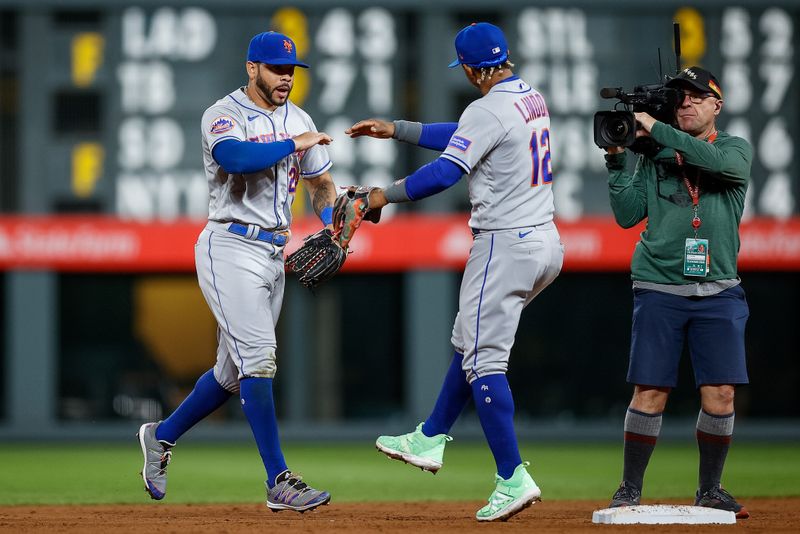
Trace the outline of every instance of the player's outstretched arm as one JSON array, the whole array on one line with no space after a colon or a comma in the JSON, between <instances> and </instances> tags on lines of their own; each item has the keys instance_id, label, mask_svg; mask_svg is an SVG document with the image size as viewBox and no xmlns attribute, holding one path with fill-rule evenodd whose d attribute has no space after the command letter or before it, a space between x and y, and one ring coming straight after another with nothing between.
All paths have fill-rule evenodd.
<instances>
[{"instance_id":1,"label":"player's outstretched arm","mask_svg":"<svg viewBox=\"0 0 800 534\"><path fill-rule=\"evenodd\" d=\"M436 194L450 187L459 181L463 174L463 170L449 159L440 158L424 166L405 178L397 181L385 188L359 188L368 190L367 208L371 210L378 210L390 203L414 201ZM347 191L352 195L359 189L354 186L350 186ZM336 206L334 212L334 221L336 218Z\"/></svg>"},{"instance_id":2,"label":"player's outstretched arm","mask_svg":"<svg viewBox=\"0 0 800 534\"><path fill-rule=\"evenodd\" d=\"M330 144L333 138L322 132L306 132L294 138L266 143L262 143L232 139L224 140L216 144L212 150L212 156L217 163L229 173L236 174L255 173L272 166L289 155L293 152L306 150L317 144Z\"/></svg>"},{"instance_id":3,"label":"player's outstretched arm","mask_svg":"<svg viewBox=\"0 0 800 534\"><path fill-rule=\"evenodd\" d=\"M395 133L395 126L393 122L384 121L379 119L371 118L356 123L344 132L352 138L363 136L369 136L374 138L385 139L392 138Z\"/></svg>"},{"instance_id":4,"label":"player's outstretched arm","mask_svg":"<svg viewBox=\"0 0 800 534\"><path fill-rule=\"evenodd\" d=\"M295 146L295 151L304 151L316 145L327 145L332 142L332 138L327 134L323 132L317 132L309 131L292 138Z\"/></svg>"},{"instance_id":5,"label":"player's outstretched arm","mask_svg":"<svg viewBox=\"0 0 800 534\"><path fill-rule=\"evenodd\" d=\"M433 123L425 124L401 120L390 122L372 118L358 122L344 132L352 138L363 136L367 136L380 139L393 138L400 141L441 152L445 150L452 136L458 127L458 123Z\"/></svg>"}]
</instances>

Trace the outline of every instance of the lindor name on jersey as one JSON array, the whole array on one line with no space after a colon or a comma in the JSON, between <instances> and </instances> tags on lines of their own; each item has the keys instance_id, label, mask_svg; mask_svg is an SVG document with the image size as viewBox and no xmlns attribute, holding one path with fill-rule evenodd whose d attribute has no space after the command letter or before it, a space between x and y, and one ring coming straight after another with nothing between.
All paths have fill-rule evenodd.
<instances>
[{"instance_id":1,"label":"lindor name on jersey","mask_svg":"<svg viewBox=\"0 0 800 534\"><path fill-rule=\"evenodd\" d=\"M524 96L513 104L522 116L526 123L542 117L549 116L549 113L543 97L538 93L532 93Z\"/></svg>"}]
</instances>

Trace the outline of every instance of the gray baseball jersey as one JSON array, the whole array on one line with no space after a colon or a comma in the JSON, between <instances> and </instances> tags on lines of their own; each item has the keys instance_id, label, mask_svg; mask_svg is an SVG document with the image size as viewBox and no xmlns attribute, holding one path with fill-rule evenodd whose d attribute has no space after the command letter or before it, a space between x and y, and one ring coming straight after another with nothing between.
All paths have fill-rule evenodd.
<instances>
[{"instance_id":1,"label":"gray baseball jersey","mask_svg":"<svg viewBox=\"0 0 800 534\"><path fill-rule=\"evenodd\" d=\"M475 229L491 230L533 226L553 220L552 173L550 159L550 120L544 98L521 79L514 77L493 86L486 95L470 104L460 117L457 129L442 156L457 164L467 175L469 193L472 209L469 225Z\"/></svg>"},{"instance_id":2,"label":"gray baseball jersey","mask_svg":"<svg viewBox=\"0 0 800 534\"><path fill-rule=\"evenodd\" d=\"M317 131L312 119L301 109L289 101L271 112L260 108L248 98L244 90L240 88L219 100L205 111L202 118L202 135L204 166L209 185L209 219L220 221L236 220L257 225L267 229L286 229L291 221L291 206L299 179L319 176L332 166L326 147L317 145L301 153L294 153L271 168L252 174L229 174L212 158L212 150L217 143L229 139L267 143L287 139L308 131Z\"/></svg>"},{"instance_id":3,"label":"gray baseball jersey","mask_svg":"<svg viewBox=\"0 0 800 534\"><path fill-rule=\"evenodd\" d=\"M557 277L562 267L564 251L553 217L552 172L550 158L550 123L544 97L516 76L494 85L488 93L468 106L460 118L458 126L442 156L459 165L466 172L472 209L469 223L475 236L463 277L459 297L459 311L455 321L451 340L455 348L464 355L462 366L469 382L489 374L505 373L522 310Z\"/></svg>"},{"instance_id":4,"label":"gray baseball jersey","mask_svg":"<svg viewBox=\"0 0 800 534\"><path fill-rule=\"evenodd\" d=\"M270 168L250 174L229 174L212 158L212 150L217 143L227 139L265 143L290 138L316 129L310 117L290 101L270 112L259 107L249 99L242 88L231 93L207 109L202 118L202 140L205 169L209 186L209 221L199 237L195 249L196 267L200 288L218 323L218 348L214 376L221 385L231 392L238 392L240 379L247 377L273 377L277 371L275 326L281 310L285 280L283 247L258 240L258 229L285 231L291 223L291 207L299 178L315 178L332 167L326 148L318 145L301 153L292 153ZM248 225L244 236L230 232L231 220Z\"/></svg>"}]
</instances>

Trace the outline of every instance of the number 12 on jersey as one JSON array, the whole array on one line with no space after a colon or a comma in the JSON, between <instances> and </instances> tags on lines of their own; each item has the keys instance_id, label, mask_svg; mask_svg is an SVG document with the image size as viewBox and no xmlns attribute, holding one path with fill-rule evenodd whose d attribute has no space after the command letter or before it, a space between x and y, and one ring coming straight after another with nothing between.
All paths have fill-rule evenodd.
<instances>
[{"instance_id":1,"label":"number 12 on jersey","mask_svg":"<svg viewBox=\"0 0 800 534\"><path fill-rule=\"evenodd\" d=\"M532 169L531 188L543 184L548 184L552 182L552 170L550 148L549 129L545 128L540 131L534 130L530 141L530 147L532 163Z\"/></svg>"}]
</instances>

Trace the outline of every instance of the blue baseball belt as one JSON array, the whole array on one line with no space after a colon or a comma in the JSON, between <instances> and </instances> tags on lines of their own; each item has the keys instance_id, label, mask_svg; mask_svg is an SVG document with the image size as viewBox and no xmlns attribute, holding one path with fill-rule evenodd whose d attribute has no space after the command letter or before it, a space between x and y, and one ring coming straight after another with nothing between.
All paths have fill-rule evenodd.
<instances>
[{"instance_id":1,"label":"blue baseball belt","mask_svg":"<svg viewBox=\"0 0 800 534\"><path fill-rule=\"evenodd\" d=\"M228 225L227 230L231 233L244 237L251 240L256 240L282 247L289 241L289 235L288 231L277 231L275 232L263 229L257 225L251 224L244 224L233 222Z\"/></svg>"}]
</instances>

